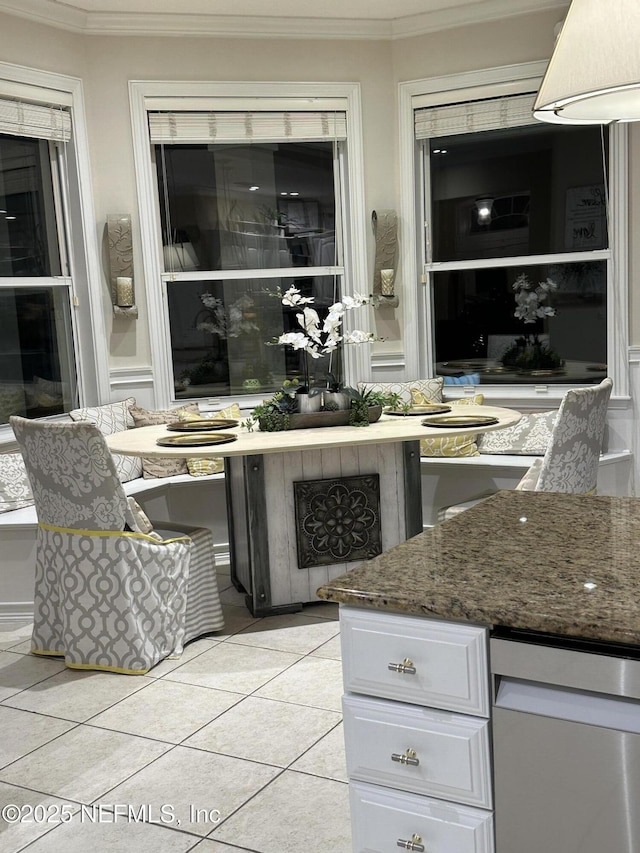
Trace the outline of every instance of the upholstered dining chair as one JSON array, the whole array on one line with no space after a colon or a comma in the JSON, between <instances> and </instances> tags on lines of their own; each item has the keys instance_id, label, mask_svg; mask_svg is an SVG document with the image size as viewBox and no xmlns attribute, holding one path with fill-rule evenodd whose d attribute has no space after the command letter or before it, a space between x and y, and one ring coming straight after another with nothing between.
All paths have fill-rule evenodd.
<instances>
[{"instance_id":1,"label":"upholstered dining chair","mask_svg":"<svg viewBox=\"0 0 640 853\"><path fill-rule=\"evenodd\" d=\"M224 623L215 577L212 537L207 529L181 527L175 531L165 522L160 536L134 501L126 497L110 452L98 427L88 422L50 423L13 416L10 420L31 483L38 520L32 649L35 654L63 656L68 667L143 674L165 657L182 653L184 643L196 636L221 629Z\"/></svg>"},{"instance_id":2,"label":"upholstered dining chair","mask_svg":"<svg viewBox=\"0 0 640 853\"><path fill-rule=\"evenodd\" d=\"M568 390L563 397L544 457L538 457L522 478L516 489L528 491L555 492L578 494L594 494L597 486L598 468L605 432L607 409L613 385L611 378L606 378L598 385ZM494 492L489 492L466 501L442 509L439 513L438 521L445 521L480 502Z\"/></svg>"}]
</instances>

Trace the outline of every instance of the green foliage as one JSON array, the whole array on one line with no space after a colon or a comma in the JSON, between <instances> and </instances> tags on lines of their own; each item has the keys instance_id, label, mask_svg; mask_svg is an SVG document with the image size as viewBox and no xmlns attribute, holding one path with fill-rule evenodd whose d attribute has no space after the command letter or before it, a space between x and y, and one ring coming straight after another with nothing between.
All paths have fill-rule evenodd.
<instances>
[{"instance_id":1,"label":"green foliage","mask_svg":"<svg viewBox=\"0 0 640 853\"><path fill-rule=\"evenodd\" d=\"M289 429L289 415L297 411L297 401L296 397L299 387L298 379L285 380L281 389L275 393L272 397L255 407L251 415L252 425L257 421L262 431L279 431Z\"/></svg>"},{"instance_id":2,"label":"green foliage","mask_svg":"<svg viewBox=\"0 0 640 853\"><path fill-rule=\"evenodd\" d=\"M343 389L351 400L350 415L350 424L354 426L367 426L369 423L369 408L373 406L384 406L389 405L389 399L390 395L371 389L360 390L350 387Z\"/></svg>"},{"instance_id":3,"label":"green foliage","mask_svg":"<svg viewBox=\"0 0 640 853\"><path fill-rule=\"evenodd\" d=\"M345 387L343 390L349 397L352 403L364 403L369 406L382 406L383 408L387 406L395 407L395 405L400 403L401 399L399 395L368 389L362 391L352 387Z\"/></svg>"},{"instance_id":4,"label":"green foliage","mask_svg":"<svg viewBox=\"0 0 640 853\"><path fill-rule=\"evenodd\" d=\"M564 361L558 353L534 339L532 343L523 338L519 338L504 354L502 358L503 365L514 366L520 370L558 369L564 366Z\"/></svg>"}]
</instances>

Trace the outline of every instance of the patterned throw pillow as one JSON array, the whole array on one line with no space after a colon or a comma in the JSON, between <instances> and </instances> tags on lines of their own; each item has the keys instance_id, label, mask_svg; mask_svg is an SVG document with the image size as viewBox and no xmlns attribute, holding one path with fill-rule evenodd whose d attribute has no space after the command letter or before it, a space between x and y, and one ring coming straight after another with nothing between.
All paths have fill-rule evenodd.
<instances>
[{"instance_id":1,"label":"patterned throw pillow","mask_svg":"<svg viewBox=\"0 0 640 853\"><path fill-rule=\"evenodd\" d=\"M417 380L409 382L371 383L364 382L358 383L358 391L370 390L387 394L398 394L402 403L406 404L411 403L412 388L421 393L428 402L435 403L442 401L442 391L444 379L441 377L431 379Z\"/></svg>"},{"instance_id":2,"label":"patterned throw pillow","mask_svg":"<svg viewBox=\"0 0 640 853\"><path fill-rule=\"evenodd\" d=\"M190 404L181 408L164 410L149 410L133 405L130 410L135 428L170 423L177 420L184 419L192 415L197 415L199 411L197 404ZM142 457L142 475L144 479L161 478L188 473L186 459L182 459L155 457Z\"/></svg>"},{"instance_id":3,"label":"patterned throw pillow","mask_svg":"<svg viewBox=\"0 0 640 853\"><path fill-rule=\"evenodd\" d=\"M135 404L135 398L131 397L122 401L95 407L86 407L70 411L69 415L73 421L89 421L95 425L103 435L109 435L134 427L134 421L130 411ZM142 476L142 464L139 457L116 454L112 454L119 478L124 483Z\"/></svg>"},{"instance_id":4,"label":"patterned throw pillow","mask_svg":"<svg viewBox=\"0 0 640 853\"><path fill-rule=\"evenodd\" d=\"M20 415L24 415L25 411L25 390L23 385L0 385L0 423L4 423L8 422L10 416L15 414Z\"/></svg>"},{"instance_id":5,"label":"patterned throw pillow","mask_svg":"<svg viewBox=\"0 0 640 853\"><path fill-rule=\"evenodd\" d=\"M478 441L478 449L481 454L502 454L544 456L557 418L557 411L544 412L526 415L514 426L481 435Z\"/></svg>"},{"instance_id":6,"label":"patterned throw pillow","mask_svg":"<svg viewBox=\"0 0 640 853\"><path fill-rule=\"evenodd\" d=\"M428 438L420 440L421 456L430 457L459 457L478 456L477 433L454 437L438 437ZM462 405L482 405L484 401L484 395L479 394L472 396L451 401L451 406ZM425 404L418 402L416 393L415 405L421 405Z\"/></svg>"},{"instance_id":7,"label":"patterned throw pillow","mask_svg":"<svg viewBox=\"0 0 640 853\"><path fill-rule=\"evenodd\" d=\"M516 486L516 490L531 491L535 491L537 486L541 471L543 459L538 456Z\"/></svg>"},{"instance_id":8,"label":"patterned throw pillow","mask_svg":"<svg viewBox=\"0 0 640 853\"><path fill-rule=\"evenodd\" d=\"M142 508L134 498L129 496L127 500L131 514L131 527L134 532L138 532L146 534L151 534L153 531L153 525Z\"/></svg>"},{"instance_id":9,"label":"patterned throw pillow","mask_svg":"<svg viewBox=\"0 0 640 853\"><path fill-rule=\"evenodd\" d=\"M220 457L215 457L210 459L202 458L186 458L187 466L189 474L193 476L204 476L224 472L224 459ZM234 403L229 406L211 415L211 417L216 417L240 420L241 416L241 411L238 403ZM202 416L199 415L188 415L187 419L192 420Z\"/></svg>"},{"instance_id":10,"label":"patterned throw pillow","mask_svg":"<svg viewBox=\"0 0 640 853\"><path fill-rule=\"evenodd\" d=\"M8 512L14 510L33 505L34 501L22 455L18 452L0 454L0 513Z\"/></svg>"}]
</instances>

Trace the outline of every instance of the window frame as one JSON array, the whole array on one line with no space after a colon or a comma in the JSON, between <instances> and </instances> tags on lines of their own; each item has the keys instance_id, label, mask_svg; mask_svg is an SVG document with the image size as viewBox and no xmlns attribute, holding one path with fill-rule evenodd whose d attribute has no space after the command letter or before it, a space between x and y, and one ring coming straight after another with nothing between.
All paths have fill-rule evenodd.
<instances>
[{"instance_id":1,"label":"window frame","mask_svg":"<svg viewBox=\"0 0 640 853\"><path fill-rule=\"evenodd\" d=\"M414 131L414 110L420 107L441 105L538 91L547 62L532 62L399 84L400 135L401 211L409 233L416 235L413 248L405 249L403 261L407 281L417 285L408 289L405 301L405 367L408 375L433 376L433 354L431 298L421 260L427 257L426 245L428 224L422 209L423 197L422 187L428 188L424 157ZM625 124L611 126L610 142L609 187L611 223L609 249L590 254L592 258L605 255L608 262L607 291L607 353L608 375L614 380L615 397L629 397L628 348L628 276L627 243L628 132ZM489 402L508 404L516 400L540 404L540 397L556 403L571 385L549 384L478 385ZM475 386L450 387L453 396L470 393ZM500 258L495 261L502 266L506 259ZM437 269L445 269L446 264L438 264Z\"/></svg>"},{"instance_id":2,"label":"window frame","mask_svg":"<svg viewBox=\"0 0 640 853\"><path fill-rule=\"evenodd\" d=\"M160 110L185 111L211 110L272 111L344 110L347 115L347 136L348 154L340 180L341 198L336 197L336 205L341 204L344 224L343 262L344 270L344 292L351 295L359 289L353 283L367 280L363 158L360 83L321 83L130 81L129 86L136 178L139 206L144 275L148 285L146 291L156 406L165 407L175 402L166 295L166 275L162 263L161 225L159 221L156 177L147 122L147 112ZM370 345L345 348L345 375L351 383L368 377L370 372ZM250 409L261 401L261 395L242 395L243 406ZM179 273L180 278L200 278L200 273ZM366 329L367 323L359 317L358 327ZM153 329L161 330L163 334L151 335ZM235 277L226 272L219 275L229 278ZM219 397L220 404L232 398Z\"/></svg>"},{"instance_id":3,"label":"window frame","mask_svg":"<svg viewBox=\"0 0 640 853\"><path fill-rule=\"evenodd\" d=\"M103 320L100 256L96 232L85 107L82 81L78 78L0 62L0 96L42 104L67 107L71 114L72 135L69 143L49 143L50 160L54 175L54 188L56 211L56 229L64 275L38 278L5 278L6 286L23 287L35 284L66 288L70 295L70 312L77 382L78 402L81 406L110 399L108 343ZM13 433L9 425L0 425L0 447L13 443ZM68 415L56 415L50 419L64 418Z\"/></svg>"}]
</instances>

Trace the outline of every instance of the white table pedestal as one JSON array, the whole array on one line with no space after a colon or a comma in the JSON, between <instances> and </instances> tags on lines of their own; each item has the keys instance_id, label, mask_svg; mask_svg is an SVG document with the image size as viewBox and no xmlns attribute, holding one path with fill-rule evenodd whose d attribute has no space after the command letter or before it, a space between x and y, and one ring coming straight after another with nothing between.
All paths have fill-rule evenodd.
<instances>
[{"instance_id":1,"label":"white table pedestal","mask_svg":"<svg viewBox=\"0 0 640 853\"><path fill-rule=\"evenodd\" d=\"M315 590L328 580L343 574L360 563L362 550L372 549L365 556L374 556L422 531L419 441L410 441L228 458L226 462L228 511L230 524L231 576L235 587L247 593L247 605L255 616L299 610L305 602L318 601ZM296 512L296 483L322 481L312 511L302 519L299 499ZM353 477L359 475L373 482L373 492L379 484L379 502L370 494L368 507L360 489L353 489ZM301 527L305 520L315 535L303 535L303 541L320 543L318 551L313 544L305 549L305 563L318 561L316 565L300 566Z\"/></svg>"}]
</instances>

